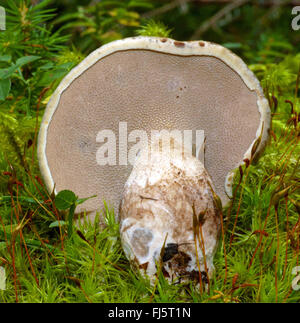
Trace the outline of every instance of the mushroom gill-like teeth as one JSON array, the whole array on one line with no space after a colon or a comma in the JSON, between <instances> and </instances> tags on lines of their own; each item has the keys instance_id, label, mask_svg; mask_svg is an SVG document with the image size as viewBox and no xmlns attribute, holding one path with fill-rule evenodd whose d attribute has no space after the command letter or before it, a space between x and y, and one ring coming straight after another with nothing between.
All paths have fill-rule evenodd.
<instances>
[{"instance_id":1,"label":"mushroom gill-like teeth","mask_svg":"<svg viewBox=\"0 0 300 323\"><path fill-rule=\"evenodd\" d=\"M149 159L143 159L144 153L139 157L125 185L120 208L120 230L123 247L128 258L134 267L139 269L143 275L147 275L153 283L155 279L159 265L168 281L199 280L199 267L202 274L211 276L213 272L213 257L217 246L220 227L220 219L215 207L211 190L212 185L211 180L202 163L192 155L185 152L184 156L177 147L171 156L158 151L151 151ZM197 220L202 213L201 222L195 230L195 215Z\"/></svg>"}]
</instances>

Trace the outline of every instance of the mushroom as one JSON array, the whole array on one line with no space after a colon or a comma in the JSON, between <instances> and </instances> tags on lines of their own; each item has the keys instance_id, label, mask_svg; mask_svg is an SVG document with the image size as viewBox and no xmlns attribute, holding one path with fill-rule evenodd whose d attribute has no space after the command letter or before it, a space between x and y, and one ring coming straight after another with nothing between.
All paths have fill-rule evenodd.
<instances>
[{"instance_id":1,"label":"mushroom","mask_svg":"<svg viewBox=\"0 0 300 323\"><path fill-rule=\"evenodd\" d=\"M213 192L213 183L202 163L173 138L173 144L172 149L163 149L162 143L163 137L154 138L150 148L142 150L135 163L132 171L125 185L120 208L120 231L123 248L133 267L140 270L141 274L150 278L150 282L154 284L157 272L161 270L164 276L172 283L176 282L193 281L207 283L214 270L213 259L217 246L221 220Z\"/></svg>"},{"instance_id":2,"label":"mushroom","mask_svg":"<svg viewBox=\"0 0 300 323\"><path fill-rule=\"evenodd\" d=\"M234 169L261 153L267 139L270 126L270 110L258 80L239 57L220 45L204 41L183 42L165 38L147 37L136 37L115 41L105 45L93 52L66 76L51 98L46 109L39 133L38 154L41 171L48 189L58 191L71 188L79 196L85 197L97 194L100 199L90 199L77 212L85 211L92 216L102 208L101 200L105 200L117 210L121 200L119 219L123 246L129 259L150 277L155 275L157 261L162 261L164 273L171 281L182 276L189 278L202 274L205 280L213 273L213 260L220 224L218 214L213 202L213 191L219 196L224 205L231 199ZM148 139L153 130L205 131L205 152L202 145L198 145L195 156L180 143L174 144L173 154L164 156L155 148L149 159L142 162L149 149L142 139ZM193 226L200 215L203 223L204 250L199 241L194 244ZM138 144L138 140L143 141L141 150L135 162L128 162ZM149 187L154 173L158 176L148 192ZM186 141L191 144L195 141L190 138ZM164 162L167 156L170 163ZM103 157L99 163L99 155Z\"/></svg>"},{"instance_id":3,"label":"mushroom","mask_svg":"<svg viewBox=\"0 0 300 323\"><path fill-rule=\"evenodd\" d=\"M71 189L79 196L85 197L97 194L100 199L91 199L78 208L78 212L86 211L90 215L102 209L102 199L117 209L124 185L132 169L132 165L126 162L126 156L119 156L121 148L127 152L134 143L129 143L125 137L115 138L116 165L98 165L96 158L97 150L103 145L104 137L97 143L97 136L100 130L106 129L118 135L121 121L127 124L127 134L137 129L144 129L150 137L150 130L175 129L205 130L205 166L223 203L227 203L232 194L233 171L246 159L250 159L253 145L261 137L256 153L262 149L267 139L270 122L270 110L259 83L254 75L240 58L227 49L219 45L204 41L183 42L165 38L147 37L133 37L109 43L94 51L66 76L51 97L42 120L39 136L38 151L41 172L49 191L56 190Z\"/></svg>"}]
</instances>

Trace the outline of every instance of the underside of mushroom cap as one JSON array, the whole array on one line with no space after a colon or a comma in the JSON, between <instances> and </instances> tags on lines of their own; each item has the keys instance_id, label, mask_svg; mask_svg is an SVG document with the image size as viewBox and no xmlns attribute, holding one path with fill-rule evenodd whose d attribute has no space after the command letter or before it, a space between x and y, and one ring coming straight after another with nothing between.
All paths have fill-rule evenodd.
<instances>
[{"instance_id":1,"label":"underside of mushroom cap","mask_svg":"<svg viewBox=\"0 0 300 323\"><path fill-rule=\"evenodd\" d=\"M230 196L233 177L232 170L239 166L245 159L250 159L252 147L262 135L256 154L262 149L267 139L270 123L270 110L259 83L254 75L240 58L227 49L219 45L203 41L181 42L170 39L150 37L136 37L116 41L103 46L92 53L67 75L56 90L48 104L39 132L38 155L41 171L47 186L50 191L55 187L56 191L71 189L82 198L96 194L98 198L87 201L79 211L94 212L102 208L101 201L105 200L117 210L124 185L132 169L132 164L121 165L118 158L120 141L118 137L120 122L126 123L128 134L135 130L145 130L150 137L151 130L204 130L205 138L205 167L213 180L217 193L225 204ZM96 139L98 132L106 128L116 134L116 165L98 165L96 158L97 151L101 145ZM128 150L135 143L128 143Z\"/></svg>"}]
</instances>

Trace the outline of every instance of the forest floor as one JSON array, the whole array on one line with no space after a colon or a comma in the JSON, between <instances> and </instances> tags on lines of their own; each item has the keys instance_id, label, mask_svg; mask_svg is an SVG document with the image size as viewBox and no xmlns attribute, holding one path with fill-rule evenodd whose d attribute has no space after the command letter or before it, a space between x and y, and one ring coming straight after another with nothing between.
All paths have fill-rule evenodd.
<instances>
[{"instance_id":1,"label":"forest floor","mask_svg":"<svg viewBox=\"0 0 300 323\"><path fill-rule=\"evenodd\" d=\"M56 33L46 32L34 25L15 34L9 32L0 34L0 235L0 267L5 270L6 288L2 290L4 272L0 270L0 302L232 302L300 302L300 292L296 287L300 252L300 173L299 166L300 102L299 97L300 75L300 54L295 52L290 44L269 42L265 51L248 52L245 56L250 67L260 80L272 112L272 125L269 142L258 161L242 167L236 173L233 199L230 205L222 211L223 225L219 246L214 259L215 272L205 292L192 284L169 284L161 274L154 287L138 273L132 270L121 247L118 223L115 222L113 210L104 210L93 223L86 219L76 227L72 222L72 207L84 201L75 199L73 204L58 207L53 195L48 193L41 178L36 155L36 143L39 126L47 101L63 76L85 57L73 48L62 45L66 39ZM35 16L34 22L45 17L37 11L30 13ZM107 222L105 228L99 226L99 220ZM24 37L24 42L20 42L19 37Z\"/></svg>"}]
</instances>

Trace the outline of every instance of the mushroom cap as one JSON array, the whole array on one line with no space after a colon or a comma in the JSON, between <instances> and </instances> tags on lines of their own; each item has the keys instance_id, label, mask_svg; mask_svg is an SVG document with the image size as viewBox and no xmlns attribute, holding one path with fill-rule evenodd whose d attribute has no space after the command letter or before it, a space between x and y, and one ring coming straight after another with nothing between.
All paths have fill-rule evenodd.
<instances>
[{"instance_id":1,"label":"mushroom cap","mask_svg":"<svg viewBox=\"0 0 300 323\"><path fill-rule=\"evenodd\" d=\"M97 163L96 154L101 145L96 139L99 132L104 129L112 130L116 135L116 157L119 153L119 123L127 122L127 134L136 129L145 130L150 137L150 130L174 129L185 130L204 130L205 138L205 166L223 203L228 202L232 189L233 171L246 159L250 160L252 147L260 139L256 152L261 151L267 139L270 125L270 110L258 80L241 59L226 48L216 44L203 41L181 42L166 38L146 37L134 37L112 42L101 47L93 52L65 77L52 96L46 109L41 125L38 144L38 155L41 172L49 191L55 190L72 189L80 198L97 194L98 198L87 201L77 211L94 212L101 209L103 200L117 209L124 185L133 168L131 164L121 165L117 159L117 164L101 166ZM134 143L128 143L129 150Z\"/></svg>"}]
</instances>

